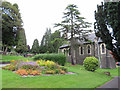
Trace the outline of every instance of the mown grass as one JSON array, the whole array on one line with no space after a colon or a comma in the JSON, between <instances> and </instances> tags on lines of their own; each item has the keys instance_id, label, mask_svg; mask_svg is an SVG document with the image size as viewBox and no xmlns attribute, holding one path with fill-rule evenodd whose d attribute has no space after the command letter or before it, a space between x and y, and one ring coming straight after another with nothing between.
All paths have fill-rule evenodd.
<instances>
[{"instance_id":1,"label":"mown grass","mask_svg":"<svg viewBox=\"0 0 120 90\"><path fill-rule=\"evenodd\" d=\"M68 65L67 63L66 68L67 66L69 71L77 73L78 74L72 75L73 74L65 75L58 75L44 76L28 77L22 77L19 75L18 75L11 71L3 70L2 71L2 87L5 88L95 88L102 85L108 81L114 78L109 76L108 76L102 72L106 71L106 69L99 69L94 72L92 72L85 70L83 66L81 65L75 65L73 66L69 64ZM109 69L109 70L111 73L111 75L117 75L118 72L116 71L119 69Z\"/></svg>"},{"instance_id":2,"label":"mown grass","mask_svg":"<svg viewBox=\"0 0 120 90\"><path fill-rule=\"evenodd\" d=\"M66 66L70 72L73 72L78 74L72 75L58 75L44 76L28 77L22 77L19 75L18 75L11 71L6 70L0 70L1 71L2 71L2 88L95 88L100 86L104 84L108 81L112 79L114 78L110 76L107 76L105 73L104 75L104 71L108 71L112 74L111 75L117 76L115 75L118 75L118 68L114 69L100 69L100 68L94 72L92 72L85 70L83 66L81 65L72 65L69 63L67 63ZM32 60L32 58L26 58L22 56L14 56L6 55L8 56L3 56L2 59L10 61L13 60Z\"/></svg>"},{"instance_id":3,"label":"mown grass","mask_svg":"<svg viewBox=\"0 0 120 90\"><path fill-rule=\"evenodd\" d=\"M33 60L32 57L27 57L21 56L9 55L2 55L2 60L0 61L5 61L18 60Z\"/></svg>"}]
</instances>

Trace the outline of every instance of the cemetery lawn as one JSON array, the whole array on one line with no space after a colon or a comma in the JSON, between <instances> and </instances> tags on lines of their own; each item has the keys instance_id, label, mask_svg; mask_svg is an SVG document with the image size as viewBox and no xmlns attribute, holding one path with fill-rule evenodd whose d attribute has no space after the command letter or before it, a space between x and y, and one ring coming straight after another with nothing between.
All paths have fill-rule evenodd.
<instances>
[{"instance_id":1,"label":"cemetery lawn","mask_svg":"<svg viewBox=\"0 0 120 90\"><path fill-rule=\"evenodd\" d=\"M2 61L6 61L17 60L32 60L32 57L27 57L21 56L9 55L2 55Z\"/></svg>"},{"instance_id":2,"label":"cemetery lawn","mask_svg":"<svg viewBox=\"0 0 120 90\"><path fill-rule=\"evenodd\" d=\"M28 77L21 77L21 76L16 74L11 71L4 70L0 70L2 71L2 88L95 88L100 86L104 84L114 78L109 76L108 76L103 73L105 71L110 71L112 75L117 75L118 73L118 68L114 69L99 69L94 72L86 71L82 65L75 65L73 66L69 64L66 64L66 67L68 67L68 70L75 73L78 73L73 75L72 74L66 75L58 75L44 76Z\"/></svg>"}]
</instances>

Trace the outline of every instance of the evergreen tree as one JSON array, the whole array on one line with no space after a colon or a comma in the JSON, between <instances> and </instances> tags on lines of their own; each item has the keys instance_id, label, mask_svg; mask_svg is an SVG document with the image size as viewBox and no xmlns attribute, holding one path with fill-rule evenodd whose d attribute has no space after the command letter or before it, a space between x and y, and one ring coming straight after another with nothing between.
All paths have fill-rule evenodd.
<instances>
[{"instance_id":1,"label":"evergreen tree","mask_svg":"<svg viewBox=\"0 0 120 90\"><path fill-rule=\"evenodd\" d=\"M63 19L64 19L61 23L55 24L55 27L61 26L60 31L61 29L63 33L64 31L65 36L67 34L71 36L66 37L67 41L69 38L71 45L71 61L73 65L75 64L73 60L73 52L75 48L75 40L74 42L75 38L77 38L81 40L85 40L85 38L88 34L88 33L92 31L84 28L86 28L90 27L90 23L84 21L85 18L84 17L80 17L80 13L77 9L78 7L76 5L72 4L70 5L68 5L65 10L66 10L68 11L64 12L64 16Z\"/></svg>"},{"instance_id":2,"label":"evergreen tree","mask_svg":"<svg viewBox=\"0 0 120 90\"><path fill-rule=\"evenodd\" d=\"M17 32L17 39L16 52L20 53L24 53L28 51L28 48L26 42L26 37L24 29L23 28Z\"/></svg>"},{"instance_id":3,"label":"evergreen tree","mask_svg":"<svg viewBox=\"0 0 120 90\"><path fill-rule=\"evenodd\" d=\"M95 11L95 19L96 21L94 25L95 31L97 36L101 38L104 43L106 44L106 48L111 51L112 51L113 54L116 60L120 60L120 2L105 2L104 5L102 1L102 5L97 6L97 11Z\"/></svg>"},{"instance_id":4,"label":"evergreen tree","mask_svg":"<svg viewBox=\"0 0 120 90\"><path fill-rule=\"evenodd\" d=\"M2 6L1 4L0 8L2 11L2 37L3 51L5 51L6 52L9 46L10 47L17 45L16 44L16 32L21 29L22 25L22 23L23 23L19 12L18 5L17 4L13 4L13 6L10 2L4 1L2 1Z\"/></svg>"},{"instance_id":5,"label":"evergreen tree","mask_svg":"<svg viewBox=\"0 0 120 90\"><path fill-rule=\"evenodd\" d=\"M32 46L31 52L35 54L38 53L39 53L39 43L38 39L35 39Z\"/></svg>"},{"instance_id":6,"label":"evergreen tree","mask_svg":"<svg viewBox=\"0 0 120 90\"><path fill-rule=\"evenodd\" d=\"M44 53L48 52L51 53L58 53L58 49L63 43L64 39L62 39L59 31L55 31L54 33L51 33L51 29L47 29L46 32L41 41L40 49L40 53Z\"/></svg>"}]
</instances>

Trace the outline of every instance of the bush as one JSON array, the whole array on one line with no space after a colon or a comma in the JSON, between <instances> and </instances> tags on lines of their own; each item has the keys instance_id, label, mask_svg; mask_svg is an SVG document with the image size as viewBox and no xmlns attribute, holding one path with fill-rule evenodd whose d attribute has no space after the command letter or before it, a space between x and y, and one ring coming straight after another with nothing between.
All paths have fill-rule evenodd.
<instances>
[{"instance_id":1,"label":"bush","mask_svg":"<svg viewBox=\"0 0 120 90\"><path fill-rule=\"evenodd\" d=\"M33 58L35 61L38 60L42 59L47 61L48 60L58 63L60 65L64 66L66 62L66 56L63 54L38 54L40 55L35 55Z\"/></svg>"},{"instance_id":2,"label":"bush","mask_svg":"<svg viewBox=\"0 0 120 90\"><path fill-rule=\"evenodd\" d=\"M86 57L83 63L83 67L84 66L86 70L94 72L98 67L99 65L99 60L97 58L93 57Z\"/></svg>"}]
</instances>

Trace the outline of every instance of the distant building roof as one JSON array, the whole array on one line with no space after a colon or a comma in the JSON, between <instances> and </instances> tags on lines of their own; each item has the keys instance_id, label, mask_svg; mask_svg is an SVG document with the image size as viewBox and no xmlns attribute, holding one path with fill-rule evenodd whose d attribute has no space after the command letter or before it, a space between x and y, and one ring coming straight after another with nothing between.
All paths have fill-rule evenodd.
<instances>
[{"instance_id":1,"label":"distant building roof","mask_svg":"<svg viewBox=\"0 0 120 90\"><path fill-rule=\"evenodd\" d=\"M93 33L89 35L85 38L87 39L91 41L91 42L95 42L96 35L94 34L96 33ZM87 43L91 43L88 41L80 41L78 38L78 42L82 44ZM98 41L99 43L103 41L99 38Z\"/></svg>"},{"instance_id":2,"label":"distant building roof","mask_svg":"<svg viewBox=\"0 0 120 90\"><path fill-rule=\"evenodd\" d=\"M66 48L70 47L70 45L66 44L61 46L60 45L59 49Z\"/></svg>"},{"instance_id":3,"label":"distant building roof","mask_svg":"<svg viewBox=\"0 0 120 90\"><path fill-rule=\"evenodd\" d=\"M85 38L87 39L91 41L91 42L95 42L96 37L95 33L93 33L89 35ZM90 43L89 41L82 41L78 39L76 39L77 44L81 44ZM60 45L59 49L66 48L70 47L70 45L66 44L61 46ZM98 42L100 42L98 43L103 42L99 37Z\"/></svg>"}]
</instances>

